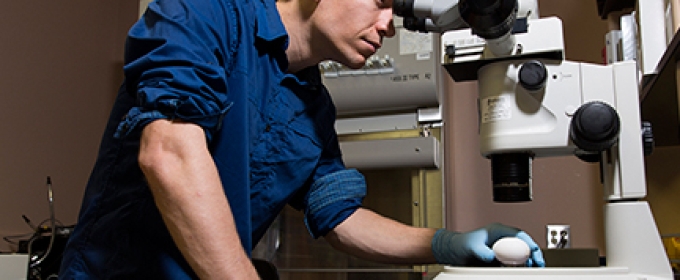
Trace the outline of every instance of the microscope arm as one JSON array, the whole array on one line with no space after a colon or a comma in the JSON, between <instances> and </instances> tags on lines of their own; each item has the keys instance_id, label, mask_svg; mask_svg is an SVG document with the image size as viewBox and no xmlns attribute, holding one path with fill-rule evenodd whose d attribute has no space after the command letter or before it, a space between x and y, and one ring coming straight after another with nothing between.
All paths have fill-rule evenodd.
<instances>
[{"instance_id":1,"label":"microscope arm","mask_svg":"<svg viewBox=\"0 0 680 280\"><path fill-rule=\"evenodd\" d=\"M490 52L497 56L512 55L515 45L514 36L517 18L528 19L537 19L539 14L537 0L422 0L395 0L393 5L395 14L404 18L404 27L412 31L445 33L444 32L469 29L472 34L484 39L488 42Z\"/></svg>"},{"instance_id":2,"label":"microscope arm","mask_svg":"<svg viewBox=\"0 0 680 280\"><path fill-rule=\"evenodd\" d=\"M457 0L444 1L426 0L396 0L394 3L394 13L400 16L404 17L404 27L409 30L424 32L433 32L442 33L446 31L463 29L468 27L460 14Z\"/></svg>"}]
</instances>

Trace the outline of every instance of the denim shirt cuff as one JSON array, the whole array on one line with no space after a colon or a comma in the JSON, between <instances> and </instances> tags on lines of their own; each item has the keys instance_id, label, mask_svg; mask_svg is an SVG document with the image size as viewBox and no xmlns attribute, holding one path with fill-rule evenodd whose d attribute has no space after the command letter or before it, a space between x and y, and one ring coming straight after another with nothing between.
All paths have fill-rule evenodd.
<instances>
[{"instance_id":1,"label":"denim shirt cuff","mask_svg":"<svg viewBox=\"0 0 680 280\"><path fill-rule=\"evenodd\" d=\"M228 106L217 114L205 116L198 116L194 117L188 116L184 116L179 112L175 112L171 115L164 114L158 110L143 111L141 107L133 107L127 114L118 126L116 131L113 137L120 139L140 131L146 125L158 119L181 119L181 120L194 123L204 128L207 140L210 141L215 131L219 129L223 119L231 106Z\"/></svg>"},{"instance_id":2,"label":"denim shirt cuff","mask_svg":"<svg viewBox=\"0 0 680 280\"><path fill-rule=\"evenodd\" d=\"M366 183L362 174L353 169L332 173L322 177L312 184L306 198L305 219L305 223L312 237L317 238L326 234L351 215L361 206L362 201L366 194Z\"/></svg>"}]
</instances>

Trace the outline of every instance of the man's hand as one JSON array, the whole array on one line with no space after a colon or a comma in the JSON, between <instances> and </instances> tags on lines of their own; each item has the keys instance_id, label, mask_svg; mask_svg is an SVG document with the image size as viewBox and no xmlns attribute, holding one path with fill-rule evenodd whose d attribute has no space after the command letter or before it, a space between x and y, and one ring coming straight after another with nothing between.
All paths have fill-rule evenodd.
<instances>
[{"instance_id":1,"label":"man's hand","mask_svg":"<svg viewBox=\"0 0 680 280\"><path fill-rule=\"evenodd\" d=\"M518 229L499 224L491 224L484 227L468 232L460 233L447 231L443 229L439 230L432 239L432 250L435 257L439 263L457 266L481 266L493 264L495 258L495 254L491 248L496 241L504 237L516 237L526 242L530 249L531 253L530 257L525 265L529 267L533 266L544 267L545 263L542 253L539 247L527 233Z\"/></svg>"}]
</instances>

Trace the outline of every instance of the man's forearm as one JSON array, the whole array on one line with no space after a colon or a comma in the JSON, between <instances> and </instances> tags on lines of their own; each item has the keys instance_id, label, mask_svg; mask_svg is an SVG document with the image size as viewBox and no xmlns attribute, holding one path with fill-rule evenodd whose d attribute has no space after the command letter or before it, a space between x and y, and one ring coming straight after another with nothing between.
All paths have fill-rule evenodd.
<instances>
[{"instance_id":1,"label":"man's forearm","mask_svg":"<svg viewBox=\"0 0 680 280\"><path fill-rule=\"evenodd\" d=\"M190 124L173 122L165 120L159 120L145 126L140 149L140 165L147 178L157 206L172 237L185 258L201 279L258 279L257 274L244 251L240 242L229 205L224 193L217 170L207 150L203 131L200 127Z\"/></svg>"},{"instance_id":2,"label":"man's forearm","mask_svg":"<svg viewBox=\"0 0 680 280\"><path fill-rule=\"evenodd\" d=\"M328 234L324 237L335 248L365 259L384 263L407 264L427 264L436 262L431 249L431 241L436 229L418 228L409 226L379 215L367 209L360 208Z\"/></svg>"}]
</instances>

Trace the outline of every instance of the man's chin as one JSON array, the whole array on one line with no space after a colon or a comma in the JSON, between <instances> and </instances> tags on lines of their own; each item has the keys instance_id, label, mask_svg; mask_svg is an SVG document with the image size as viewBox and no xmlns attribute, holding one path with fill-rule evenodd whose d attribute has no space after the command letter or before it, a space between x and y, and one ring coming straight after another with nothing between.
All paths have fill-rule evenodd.
<instances>
[{"instance_id":1,"label":"man's chin","mask_svg":"<svg viewBox=\"0 0 680 280\"><path fill-rule=\"evenodd\" d=\"M359 69L365 66L367 60L366 58L362 58L364 59L350 61L346 62L345 65L346 66L352 69Z\"/></svg>"},{"instance_id":2,"label":"man's chin","mask_svg":"<svg viewBox=\"0 0 680 280\"><path fill-rule=\"evenodd\" d=\"M345 55L342 59L336 60L335 61L340 63L346 67L350 68L351 69L359 69L365 66L369 56L365 56L364 54L358 53L354 53L353 55L349 56L350 55Z\"/></svg>"}]
</instances>

